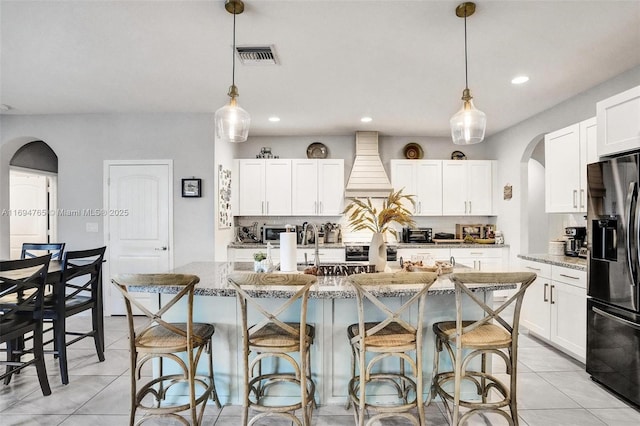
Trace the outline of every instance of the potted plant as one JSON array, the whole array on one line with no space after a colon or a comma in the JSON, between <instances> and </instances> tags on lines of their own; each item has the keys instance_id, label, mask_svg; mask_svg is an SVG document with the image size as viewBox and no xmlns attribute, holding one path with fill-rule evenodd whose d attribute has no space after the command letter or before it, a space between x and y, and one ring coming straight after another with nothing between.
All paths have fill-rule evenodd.
<instances>
[{"instance_id":1,"label":"potted plant","mask_svg":"<svg viewBox=\"0 0 640 426\"><path fill-rule=\"evenodd\" d=\"M265 253L261 252L257 252L253 254L254 260L254 272L262 272L263 270L263 260L266 260L267 256Z\"/></svg>"},{"instance_id":2,"label":"potted plant","mask_svg":"<svg viewBox=\"0 0 640 426\"><path fill-rule=\"evenodd\" d=\"M403 203L408 202L415 207L414 195L407 195L402 193L402 188L396 192L392 190L386 199L384 199L380 209L376 208L369 197L365 200L354 198L346 207L342 213L348 215L348 225L355 231L369 230L374 233L369 249L369 261L376 265L376 271L384 271L386 264L386 234L390 233L399 241L397 230L391 225L395 223L401 226L415 226L411 211L407 209Z\"/></svg>"}]
</instances>

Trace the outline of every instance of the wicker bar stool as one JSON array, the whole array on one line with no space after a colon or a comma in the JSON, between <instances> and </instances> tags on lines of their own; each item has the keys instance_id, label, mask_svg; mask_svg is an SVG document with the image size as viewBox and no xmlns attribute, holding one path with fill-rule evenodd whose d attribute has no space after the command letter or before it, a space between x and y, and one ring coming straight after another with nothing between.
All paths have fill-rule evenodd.
<instances>
[{"instance_id":1,"label":"wicker bar stool","mask_svg":"<svg viewBox=\"0 0 640 426\"><path fill-rule=\"evenodd\" d=\"M137 411L144 415L136 424L141 424L151 417L171 417L186 425L201 425L207 399L211 398L221 408L215 388L213 368L212 339L215 330L212 324L193 322L193 309L194 289L199 280L196 275L168 274L122 274L113 278L112 282L125 298L129 331L131 374L130 426L134 424ZM177 294L158 311L154 313L137 300L129 289L130 285L140 288L172 287L177 289ZM162 317L183 298L187 299L187 313L180 312L187 322L175 323L166 322ZM159 367L159 375L145 382L141 377L141 371L144 363L157 358ZM169 389L178 384L187 385L189 401L181 404L178 396L167 397ZM196 370L201 356L205 350L208 354L208 372L206 376L198 375ZM135 307L146 316L147 321L135 327L133 313ZM164 373L166 367L178 367L179 373ZM191 421L177 413L186 412ZM153 401L155 407L149 403L149 395ZM136 322L140 322L140 316L136 316ZM183 352L185 360L178 355ZM185 309L177 306L174 310Z\"/></svg>"},{"instance_id":2,"label":"wicker bar stool","mask_svg":"<svg viewBox=\"0 0 640 426\"><path fill-rule=\"evenodd\" d=\"M455 425L462 424L475 414L487 412L497 413L505 418L510 425L518 425L517 402L517 359L519 320L523 298L527 289L536 280L536 274L525 272L483 273L453 273L450 280L455 284L456 304L456 320L434 323L433 330L436 338L432 387L432 394L440 396L450 415L451 424ZM519 284L518 291L497 307L493 308L484 303L472 290L476 287L496 284ZM499 356L506 363L506 371L510 378L509 383L505 383L487 371L488 355ZM480 307L484 313L483 318L476 320L463 320L463 295L465 300L470 300L473 307ZM445 349L449 355L454 371L440 371L440 352ZM466 382L470 383L469 392L475 391L477 396L473 399L462 399L463 385ZM480 371L470 364L480 356ZM513 307L513 315L504 312L507 307ZM461 412L461 407L467 408L466 412Z\"/></svg>"},{"instance_id":3,"label":"wicker bar stool","mask_svg":"<svg viewBox=\"0 0 640 426\"><path fill-rule=\"evenodd\" d=\"M230 274L228 281L235 288L241 312L242 325L244 381L242 425L253 425L265 417L272 416L282 417L293 422L297 425L311 425L312 410L314 405L315 385L311 377L310 356L310 347L314 340L315 328L307 323L307 304L310 287L317 282L316 276L299 274L237 273ZM277 384L293 384L296 388L296 400L279 406L268 400L269 387ZM291 287L295 287L295 294L274 309L266 305L271 300L257 297L256 290L260 292L259 286L278 286L270 289L270 295L278 292L277 288L290 291ZM255 324L249 325L249 314L257 315L261 319ZM259 412L249 420L249 409ZM301 420L295 414L297 410L301 410ZM293 316L297 318L297 322L288 321ZM298 354L298 361L293 356L294 352ZM280 366L279 363L285 364L288 368Z\"/></svg>"},{"instance_id":4,"label":"wicker bar stool","mask_svg":"<svg viewBox=\"0 0 640 426\"><path fill-rule=\"evenodd\" d=\"M423 319L427 292L437 278L437 274L429 272L379 273L350 275L348 281L356 290L358 310L358 323L350 325L347 330L352 350L351 378L348 385L349 403L354 405L354 415L356 424L361 426L365 424L365 410L376 412L369 419L366 424L371 425L383 418L402 417L419 426L425 425L422 360ZM391 309L380 299L384 294L384 288L398 284L416 284L416 292L396 309ZM384 402L376 402L372 386L388 385L398 397L390 396L396 401ZM399 359L399 370L390 371L381 365L386 359L391 357ZM384 316L382 321L368 322L368 318ZM417 304L417 313L409 311ZM411 411L416 409L418 414L417 419ZM405 363L411 368L409 372L405 367Z\"/></svg>"}]
</instances>

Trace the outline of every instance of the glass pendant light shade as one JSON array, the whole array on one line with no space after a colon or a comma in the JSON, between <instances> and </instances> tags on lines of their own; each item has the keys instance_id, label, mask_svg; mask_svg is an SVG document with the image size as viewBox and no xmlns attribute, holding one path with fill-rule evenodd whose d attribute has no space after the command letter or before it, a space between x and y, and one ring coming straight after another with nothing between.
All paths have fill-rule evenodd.
<instances>
[{"instance_id":1,"label":"glass pendant light shade","mask_svg":"<svg viewBox=\"0 0 640 426\"><path fill-rule=\"evenodd\" d=\"M486 117L485 113L475 108L471 99L464 101L462 107L450 120L451 135L454 144L459 145L469 145L482 142L484 138L486 126Z\"/></svg>"},{"instance_id":2,"label":"glass pendant light shade","mask_svg":"<svg viewBox=\"0 0 640 426\"><path fill-rule=\"evenodd\" d=\"M235 84L235 62L236 40L236 15L244 12L244 4L242 0L226 0L225 5L225 9L233 15L233 38L232 61L232 84L229 89L228 96L231 98L228 104L218 109L215 114L215 129L216 137L220 140L235 143L247 141L250 125L250 117L249 113L237 104L238 90Z\"/></svg>"},{"instance_id":3,"label":"glass pendant light shade","mask_svg":"<svg viewBox=\"0 0 640 426\"><path fill-rule=\"evenodd\" d=\"M250 117L249 113L238 105L235 95L228 104L218 109L215 114L215 125L217 138L224 141L236 143L246 141L248 136L250 124Z\"/></svg>"},{"instance_id":4,"label":"glass pendant light shade","mask_svg":"<svg viewBox=\"0 0 640 426\"><path fill-rule=\"evenodd\" d=\"M475 11L475 3L471 2L466 2L459 5L456 9L456 16L464 19L465 86L462 96L463 106L450 120L451 135L454 144L459 145L469 145L482 142L484 138L486 126L486 117L485 113L475 108L468 85L467 37L467 27L466 23L467 17L472 15Z\"/></svg>"}]
</instances>

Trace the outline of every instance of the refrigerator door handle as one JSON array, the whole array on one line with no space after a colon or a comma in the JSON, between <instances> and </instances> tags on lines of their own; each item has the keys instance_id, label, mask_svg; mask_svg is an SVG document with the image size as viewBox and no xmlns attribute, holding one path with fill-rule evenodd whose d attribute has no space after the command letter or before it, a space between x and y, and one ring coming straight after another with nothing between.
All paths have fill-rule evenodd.
<instances>
[{"instance_id":1,"label":"refrigerator door handle","mask_svg":"<svg viewBox=\"0 0 640 426\"><path fill-rule=\"evenodd\" d=\"M600 309L593 306L592 307L592 311L597 314L605 317L612 320L626 325L634 328L638 330L640 330L640 324L635 323L626 319L613 315Z\"/></svg>"},{"instance_id":2,"label":"refrigerator door handle","mask_svg":"<svg viewBox=\"0 0 640 426\"><path fill-rule=\"evenodd\" d=\"M637 256L634 256L634 252L633 249L635 248L637 253L637 247L632 247L632 243L634 243L634 237L637 237L637 233L633 235L632 230L637 227L635 220L635 212L633 208L634 200L637 202L637 182L630 182L626 200L627 206L627 216L626 249L627 263L629 274L631 278L631 283L633 286L637 286L636 277L637 268ZM634 308L637 309L637 301L634 297L633 304ZM633 257L636 257L636 262L633 261ZM635 244L637 246L637 240Z\"/></svg>"}]
</instances>

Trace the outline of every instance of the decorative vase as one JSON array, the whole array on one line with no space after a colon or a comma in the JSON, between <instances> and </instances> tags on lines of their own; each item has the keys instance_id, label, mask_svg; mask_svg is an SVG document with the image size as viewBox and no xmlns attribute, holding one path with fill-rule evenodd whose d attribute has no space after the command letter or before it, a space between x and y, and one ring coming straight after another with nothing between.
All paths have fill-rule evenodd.
<instances>
[{"instance_id":1,"label":"decorative vase","mask_svg":"<svg viewBox=\"0 0 640 426\"><path fill-rule=\"evenodd\" d=\"M384 272L387 264L387 254L386 245L383 233L374 233L369 247L369 263L375 265L376 272Z\"/></svg>"}]
</instances>

